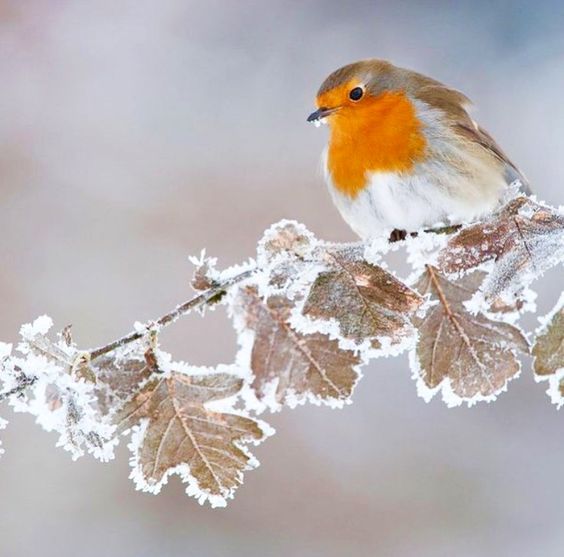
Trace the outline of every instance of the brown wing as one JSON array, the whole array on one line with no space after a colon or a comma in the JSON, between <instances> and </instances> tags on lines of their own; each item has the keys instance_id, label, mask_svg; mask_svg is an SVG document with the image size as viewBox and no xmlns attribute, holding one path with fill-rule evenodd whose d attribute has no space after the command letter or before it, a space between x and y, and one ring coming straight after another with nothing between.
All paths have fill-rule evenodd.
<instances>
[{"instance_id":1,"label":"brown wing","mask_svg":"<svg viewBox=\"0 0 564 557\"><path fill-rule=\"evenodd\" d=\"M480 145L498 159L505 165L506 177L509 184L517 179L521 182L523 192L531 194L528 181L518 168L508 157L488 132L479 126L470 116L467 111L467 107L471 104L468 98L460 92L449 88L438 82L417 74L414 81L418 84L416 96L430 105L441 109L447 116L455 129L468 140Z\"/></svg>"},{"instance_id":2,"label":"brown wing","mask_svg":"<svg viewBox=\"0 0 564 557\"><path fill-rule=\"evenodd\" d=\"M464 122L458 122L456 125L457 130L467 138L479 144L494 155L505 164L506 172L506 177L509 183L518 180L521 182L524 193L531 194L531 192L527 178L523 174L517 167L508 157L488 132L482 128L476 123L470 119L470 123Z\"/></svg>"}]
</instances>

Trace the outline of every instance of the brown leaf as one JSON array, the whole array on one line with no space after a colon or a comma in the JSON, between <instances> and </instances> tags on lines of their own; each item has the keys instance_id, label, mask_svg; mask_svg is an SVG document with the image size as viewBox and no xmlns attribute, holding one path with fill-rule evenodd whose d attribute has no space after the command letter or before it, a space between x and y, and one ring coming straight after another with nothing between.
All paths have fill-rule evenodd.
<instances>
[{"instance_id":1,"label":"brown leaf","mask_svg":"<svg viewBox=\"0 0 564 557\"><path fill-rule=\"evenodd\" d=\"M66 326L65 326L61 332L60 335L62 339L67 346L71 346L74 344L72 336L72 325L70 324Z\"/></svg>"},{"instance_id":2,"label":"brown leaf","mask_svg":"<svg viewBox=\"0 0 564 557\"><path fill-rule=\"evenodd\" d=\"M34 370L35 378L27 374L27 379L30 383L36 379L38 388L31 388L26 401L21 401L28 405L28 411L37 416L38 420L46 429L59 431L60 435L59 444L77 458L88 452L105 462L113 456L113 431L109 424L103 420L94 396L98 389L96 376L90 365L90 356L88 352L78 350L76 345L67 343L63 338L56 344L46 335L52 324L49 318L37 318L33 325L24 325L21 332L23 339L19 349L26 357L26 361L21 364L22 369L28 367L30 355L33 359L31 366ZM48 370L48 374L45 378L41 377L43 364ZM57 413L48 417L48 413Z\"/></svg>"},{"instance_id":3,"label":"brown leaf","mask_svg":"<svg viewBox=\"0 0 564 557\"><path fill-rule=\"evenodd\" d=\"M528 353L528 341L517 328L505 323L492 320L479 313L473 316L462 303L470 299L476 288L475 276L470 275L455 282L449 281L432 266L428 266L416 285L418 291L422 294L430 294L431 300L439 302L429 308L424 317L417 317L413 320L419 331L419 338L416 350L419 375L427 388L434 389L448 379L452 390L459 399L469 400L489 397L501 391L509 380L518 374L520 366L516 356L517 351Z\"/></svg>"},{"instance_id":4,"label":"brown leaf","mask_svg":"<svg viewBox=\"0 0 564 557\"><path fill-rule=\"evenodd\" d=\"M103 414L108 414L118 405L120 405L134 395L138 390L141 383L149 378L155 370L153 363L154 359L154 354L152 350L144 348L140 341L130 345L123 351L113 351L94 360L90 365L96 374L98 382L97 394L100 409Z\"/></svg>"},{"instance_id":5,"label":"brown leaf","mask_svg":"<svg viewBox=\"0 0 564 557\"><path fill-rule=\"evenodd\" d=\"M212 277L214 270L211 262L214 261L206 257L195 269L191 281L192 288L197 291L204 291L212 288L217 285L217 284Z\"/></svg>"},{"instance_id":6,"label":"brown leaf","mask_svg":"<svg viewBox=\"0 0 564 557\"><path fill-rule=\"evenodd\" d=\"M328 252L329 263L334 270L321 273L314 282L304 306L303 314L313 318L327 320L333 319L337 321L341 335L360 343L367 339L376 339L388 338L395 344L412 333L410 317L420 306L423 300L419 295L382 268L359 259L348 257L343 254Z\"/></svg>"},{"instance_id":7,"label":"brown leaf","mask_svg":"<svg viewBox=\"0 0 564 557\"><path fill-rule=\"evenodd\" d=\"M345 401L350 395L359 375L354 367L360 364L360 359L353 351L341 349L336 341L323 334L303 334L294 330L287 322L294 304L283 296L271 296L266 303L252 286L241 290L238 303L242 306L246 319L246 326L255 332L250 364L254 375L253 387L259 399L264 400L266 387L274 380L278 380L275 396L277 403L287 403L304 400L309 397L326 401Z\"/></svg>"},{"instance_id":8,"label":"brown leaf","mask_svg":"<svg viewBox=\"0 0 564 557\"><path fill-rule=\"evenodd\" d=\"M265 263L283 254L298 258L303 258L308 254L312 246L313 240L312 234L307 230L305 226L294 221L283 220L271 226L266 232L259 245L259 258Z\"/></svg>"},{"instance_id":9,"label":"brown leaf","mask_svg":"<svg viewBox=\"0 0 564 557\"><path fill-rule=\"evenodd\" d=\"M564 215L524 197L520 197L512 201L497 214L482 223L464 228L450 240L439 256L439 268L442 272L455 273L472 269L488 261L495 261L494 266L484 284L483 289L486 299L492 299L507 291L514 291L530 282L545 271L564 259Z\"/></svg>"},{"instance_id":10,"label":"brown leaf","mask_svg":"<svg viewBox=\"0 0 564 557\"><path fill-rule=\"evenodd\" d=\"M534 369L536 374L542 376L552 375L561 370L564 370L564 296L560 303L552 314L550 320L537 337L532 352L534 359Z\"/></svg>"},{"instance_id":11,"label":"brown leaf","mask_svg":"<svg viewBox=\"0 0 564 557\"><path fill-rule=\"evenodd\" d=\"M136 458L139 478L144 489L157 492L170 472L178 472L184 480L190 483L189 492L204 498L211 495L211 502L217 504L229 497L242 481L242 472L252 466L251 456L240 446L246 442L262 440L265 435L257 422L244 416L211 411L206 408L206 403L223 399L236 394L242 386L242 380L236 376L228 373L213 373L194 376L174 371L169 374L154 377L129 400L116 414L115 421L121 431L130 428L145 419L149 421L137 450ZM178 466L186 467L189 472L178 468ZM194 478L198 485L194 485L190 477Z\"/></svg>"}]
</instances>

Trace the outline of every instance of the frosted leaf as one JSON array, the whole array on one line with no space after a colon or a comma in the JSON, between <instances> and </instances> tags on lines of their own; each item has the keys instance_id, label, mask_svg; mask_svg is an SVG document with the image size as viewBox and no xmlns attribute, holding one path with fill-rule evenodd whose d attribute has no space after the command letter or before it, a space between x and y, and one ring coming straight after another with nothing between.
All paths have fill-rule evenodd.
<instances>
[{"instance_id":1,"label":"frosted leaf","mask_svg":"<svg viewBox=\"0 0 564 557\"><path fill-rule=\"evenodd\" d=\"M302 224L295 221L287 220L282 220L266 230L258 245L257 251L258 261L261 266L270 264L274 260L278 260L283 257L295 258L303 260L310 256L317 242L313 234Z\"/></svg>"},{"instance_id":2,"label":"frosted leaf","mask_svg":"<svg viewBox=\"0 0 564 557\"><path fill-rule=\"evenodd\" d=\"M257 262L261 272L255 278L254 282L257 286L261 295L266 296L277 294L282 294L291 298L300 294L303 290L308 288L320 263L315 256L315 251L320 244L311 232L303 225L294 221L283 220L271 226L264 234L257 247Z\"/></svg>"},{"instance_id":3,"label":"frosted leaf","mask_svg":"<svg viewBox=\"0 0 564 557\"><path fill-rule=\"evenodd\" d=\"M354 340L358 345L369 339L375 348L381 347L381 341L385 340L392 344L398 343L414 333L410 317L421 305L423 300L419 295L378 265L370 264L350 252L326 250L329 271L321 272L311 288L303 309L303 314L314 319L337 321L340 335L348 339Z\"/></svg>"},{"instance_id":4,"label":"frosted leaf","mask_svg":"<svg viewBox=\"0 0 564 557\"><path fill-rule=\"evenodd\" d=\"M205 291L217 285L220 274L216 268L217 260L216 258L206 256L205 250L202 250L199 258L192 256L189 259L192 264L196 267L191 281L191 285L195 291Z\"/></svg>"},{"instance_id":5,"label":"frosted leaf","mask_svg":"<svg viewBox=\"0 0 564 557\"><path fill-rule=\"evenodd\" d=\"M251 386L257 399L272 409L278 409L282 403L294 406L307 400L339 406L348 401L354 387L359 378L360 357L353 351L341 348L338 341L322 333L304 334L293 329L289 323L294 303L283 296L276 295L264 300L253 286L240 289L233 304L232 310L236 318L243 347L239 362L250 367L254 376ZM248 349L246 335L250 335L252 348Z\"/></svg>"},{"instance_id":6,"label":"frosted leaf","mask_svg":"<svg viewBox=\"0 0 564 557\"><path fill-rule=\"evenodd\" d=\"M546 317L541 320L542 324L538 331L532 351L534 358L534 370L538 380L549 380L549 386L548 393L551 397L552 401L560 407L564 404L564 292L555 307Z\"/></svg>"},{"instance_id":7,"label":"frosted leaf","mask_svg":"<svg viewBox=\"0 0 564 557\"><path fill-rule=\"evenodd\" d=\"M243 446L251 442L258 444L270 433L262 424L240 413L211 410L210 404L236 395L241 389L243 381L239 376L221 369L232 370L225 366L216 371L205 368L191 368L177 364L169 364L161 368L156 362L160 355L154 358L155 366L152 377L114 414L114 421L121 432L134 427L134 433L130 447L133 452L132 464L133 468L132 475L138 489L158 493L171 474L176 473L188 484L187 493L197 497L200 503L208 500L214 506L223 506L242 482L243 472L256 466L257 462Z\"/></svg>"},{"instance_id":8,"label":"frosted leaf","mask_svg":"<svg viewBox=\"0 0 564 557\"><path fill-rule=\"evenodd\" d=\"M528 342L519 329L509 324L490 319L481 313L471 314L463 304L471 298L476 287L476 279L470 275L454 282L449 281L430 265L415 286L422 295L429 294L430 304L426 314L413 320L419 331L419 338L416 349L411 355L412 369L418 380L418 389L421 395L428 400L440 389L447 404L456 405L464 401L471 404L479 400L493 400L497 394L505 389L508 381L518 375L520 367L516 354L520 352L529 353Z\"/></svg>"},{"instance_id":9,"label":"frosted leaf","mask_svg":"<svg viewBox=\"0 0 564 557\"><path fill-rule=\"evenodd\" d=\"M546 324L538 331L535 344L532 351L534 358L534 369L536 374L541 375L551 375L564 368L564 293L546 321Z\"/></svg>"},{"instance_id":10,"label":"frosted leaf","mask_svg":"<svg viewBox=\"0 0 564 557\"><path fill-rule=\"evenodd\" d=\"M57 431L59 435L58 445L69 451L74 460L87 452L104 461L112 459L115 443L114 426L100 414L97 402L95 376L89 366L89 356L87 352L80 352L75 345L70 345L62 338L55 342L46 336L52 324L51 320L42 316L32 324L24 325L21 330L22 340L16 349L22 355L12 357L14 369L17 373L14 381L28 381L31 385L27 391L18 397L14 396L10 401L16 411L24 411L36 416L36 421L47 431Z\"/></svg>"},{"instance_id":11,"label":"frosted leaf","mask_svg":"<svg viewBox=\"0 0 564 557\"><path fill-rule=\"evenodd\" d=\"M536 311L536 302L537 294L529 288L524 288L515 292L506 292L491 301L488 310L489 312L498 316L506 322L514 322L518 319L520 315L526 312L532 312ZM480 301L483 297L479 295L477 297Z\"/></svg>"},{"instance_id":12,"label":"frosted leaf","mask_svg":"<svg viewBox=\"0 0 564 557\"><path fill-rule=\"evenodd\" d=\"M135 342L97 358L91 364L91 368L95 371L97 379L97 393L100 410L104 415L108 414L139 390L141 384L147 380L153 372L155 366L153 353L147 343L145 338L140 341Z\"/></svg>"},{"instance_id":13,"label":"frosted leaf","mask_svg":"<svg viewBox=\"0 0 564 557\"><path fill-rule=\"evenodd\" d=\"M490 301L506 292L512 293L525 287L548 269L564 260L564 215L551 208L539 204L528 198L520 197L506 205L500 212L481 223L464 228L449 241L446 248L440 253L438 267L444 273L460 273L490 262L489 275L483 284L482 291L485 299Z\"/></svg>"},{"instance_id":14,"label":"frosted leaf","mask_svg":"<svg viewBox=\"0 0 564 557\"><path fill-rule=\"evenodd\" d=\"M468 293L469 299L464 302L465 308L472 314L482 313L495 319L508 323L515 323L523 312L530 311L535 311L536 307L535 301L537 296L533 291L527 288L514 292L506 292L494 299L488 302L484 300L482 295L479 290L488 275L485 271L476 270L464 276L463 280L458 281L458 286L465 289Z\"/></svg>"}]
</instances>

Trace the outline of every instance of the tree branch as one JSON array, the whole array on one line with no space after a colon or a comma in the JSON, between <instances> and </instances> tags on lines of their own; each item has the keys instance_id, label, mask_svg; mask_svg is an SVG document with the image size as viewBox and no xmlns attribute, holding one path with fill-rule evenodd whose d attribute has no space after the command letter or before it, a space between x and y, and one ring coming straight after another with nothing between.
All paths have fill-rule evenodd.
<instances>
[{"instance_id":1,"label":"tree branch","mask_svg":"<svg viewBox=\"0 0 564 557\"><path fill-rule=\"evenodd\" d=\"M158 329L171 324L181 317L200 307L204 306L221 296L231 287L249 278L256 271L256 267L242 272L207 290L178 306L152 323L153 326ZM105 345L90 351L90 359L93 360L118 348L126 345L143 337L145 333L141 331L134 331Z\"/></svg>"},{"instance_id":2,"label":"tree branch","mask_svg":"<svg viewBox=\"0 0 564 557\"><path fill-rule=\"evenodd\" d=\"M19 394L32 385L37 381L37 377L27 377L23 376L20 384L7 391L0 393L0 402L1 402L9 398L10 396Z\"/></svg>"},{"instance_id":3,"label":"tree branch","mask_svg":"<svg viewBox=\"0 0 564 557\"><path fill-rule=\"evenodd\" d=\"M249 278L257 270L253 268L234 276L220 284L218 284L178 306L152 323L153 326L158 329L166 326L174 322L180 317L198 308L206 305L215 298L225 293L227 289ZM132 331L132 332L103 346L94 349L90 351L90 359L93 360L118 348L126 345L143 337L145 333L141 331ZM459 225L458 225L425 230L425 232L441 234L451 234L458 231L462 226ZM396 238L392 235L390 243L406 237ZM393 231L396 232L402 232L406 234L404 231Z\"/></svg>"}]
</instances>

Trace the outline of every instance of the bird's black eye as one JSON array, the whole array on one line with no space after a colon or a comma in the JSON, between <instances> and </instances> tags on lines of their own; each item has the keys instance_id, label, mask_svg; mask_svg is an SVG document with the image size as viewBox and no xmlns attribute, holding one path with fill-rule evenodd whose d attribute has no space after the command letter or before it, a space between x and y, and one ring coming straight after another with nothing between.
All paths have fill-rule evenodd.
<instances>
[{"instance_id":1,"label":"bird's black eye","mask_svg":"<svg viewBox=\"0 0 564 557\"><path fill-rule=\"evenodd\" d=\"M349 93L349 98L354 101L357 101L361 99L364 93L364 91L362 87L354 87Z\"/></svg>"}]
</instances>

